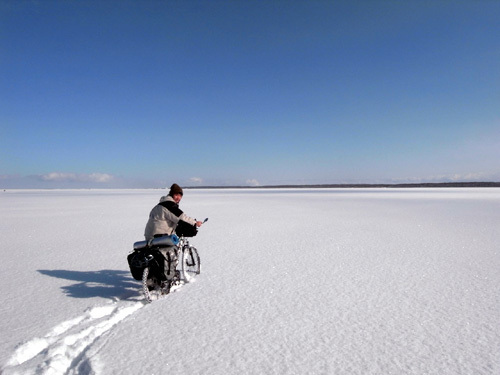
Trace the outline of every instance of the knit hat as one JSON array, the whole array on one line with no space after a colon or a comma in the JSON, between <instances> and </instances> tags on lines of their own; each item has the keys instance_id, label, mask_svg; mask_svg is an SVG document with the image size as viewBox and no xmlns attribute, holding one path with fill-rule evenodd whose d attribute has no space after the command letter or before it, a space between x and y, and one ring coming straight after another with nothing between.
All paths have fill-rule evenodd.
<instances>
[{"instance_id":1,"label":"knit hat","mask_svg":"<svg viewBox=\"0 0 500 375\"><path fill-rule=\"evenodd\" d=\"M170 190L169 194L170 196L174 196L176 194L181 194L183 197L183 190L179 185L174 183L171 187Z\"/></svg>"}]
</instances>

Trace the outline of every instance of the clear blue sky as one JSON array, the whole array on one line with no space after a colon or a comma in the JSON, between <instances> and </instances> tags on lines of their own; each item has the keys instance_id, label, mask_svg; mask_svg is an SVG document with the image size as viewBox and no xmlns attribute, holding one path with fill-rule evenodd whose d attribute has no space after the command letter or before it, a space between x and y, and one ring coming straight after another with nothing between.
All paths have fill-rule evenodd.
<instances>
[{"instance_id":1,"label":"clear blue sky","mask_svg":"<svg viewBox=\"0 0 500 375\"><path fill-rule=\"evenodd\" d=\"M382 183L457 181L500 181L500 1L376 1L189 1L70 1L0 0L0 187L165 187L175 181L182 185L252 185L338 183Z\"/></svg>"}]
</instances>

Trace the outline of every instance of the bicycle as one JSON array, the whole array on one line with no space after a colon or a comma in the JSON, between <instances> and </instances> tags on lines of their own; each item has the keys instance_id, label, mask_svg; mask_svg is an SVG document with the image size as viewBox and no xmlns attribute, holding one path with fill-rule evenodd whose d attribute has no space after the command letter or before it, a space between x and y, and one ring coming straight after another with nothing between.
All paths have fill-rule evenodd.
<instances>
[{"instance_id":1,"label":"bicycle","mask_svg":"<svg viewBox=\"0 0 500 375\"><path fill-rule=\"evenodd\" d=\"M155 238L149 241L141 241L134 243L134 252L127 257L131 272L135 279L142 281L142 288L146 301L151 302L160 298L168 294L173 290L187 283L192 282L201 271L200 257L197 249L189 244L189 240L181 234L180 238L174 235Z\"/></svg>"}]
</instances>

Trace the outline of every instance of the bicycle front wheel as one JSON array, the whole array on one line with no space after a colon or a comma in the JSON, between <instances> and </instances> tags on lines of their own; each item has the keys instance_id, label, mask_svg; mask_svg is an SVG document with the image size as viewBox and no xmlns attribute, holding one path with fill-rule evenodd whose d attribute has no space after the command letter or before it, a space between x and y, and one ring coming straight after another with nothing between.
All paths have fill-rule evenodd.
<instances>
[{"instance_id":1,"label":"bicycle front wheel","mask_svg":"<svg viewBox=\"0 0 500 375\"><path fill-rule=\"evenodd\" d=\"M200 260L197 249L191 246L190 246L183 249L182 260L182 268L183 278L185 282L189 282L193 281L198 274L200 274L201 269Z\"/></svg>"}]
</instances>

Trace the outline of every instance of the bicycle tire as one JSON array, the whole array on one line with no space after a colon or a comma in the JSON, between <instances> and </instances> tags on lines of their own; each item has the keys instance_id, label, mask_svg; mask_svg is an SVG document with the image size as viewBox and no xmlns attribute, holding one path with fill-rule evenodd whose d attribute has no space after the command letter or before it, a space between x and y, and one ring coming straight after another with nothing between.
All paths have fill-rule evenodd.
<instances>
[{"instance_id":1,"label":"bicycle tire","mask_svg":"<svg viewBox=\"0 0 500 375\"><path fill-rule=\"evenodd\" d=\"M193 246L189 246L184 248L182 252L182 268L183 278L186 282L190 282L194 281L195 277L200 274L201 270L200 259L197 249Z\"/></svg>"}]
</instances>

